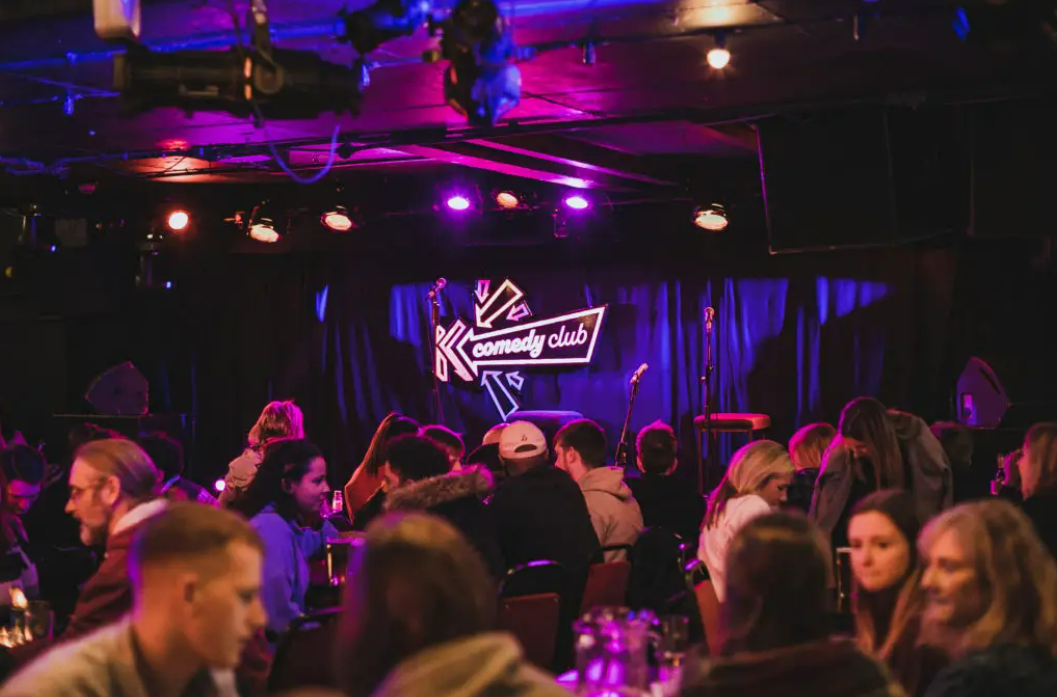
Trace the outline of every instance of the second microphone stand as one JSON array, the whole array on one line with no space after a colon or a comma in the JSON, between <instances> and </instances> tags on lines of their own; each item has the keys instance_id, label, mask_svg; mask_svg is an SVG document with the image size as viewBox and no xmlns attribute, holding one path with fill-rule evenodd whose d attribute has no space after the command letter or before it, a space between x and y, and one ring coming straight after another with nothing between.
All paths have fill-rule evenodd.
<instances>
[{"instance_id":1,"label":"second microphone stand","mask_svg":"<svg viewBox=\"0 0 1057 697\"><path fill-rule=\"evenodd\" d=\"M699 493L703 495L707 492L706 487L710 487L711 472L715 467L716 446L712 426L711 387L711 377L713 372L712 337L713 320L710 313L706 317L705 328L706 332L705 345L705 369L700 381L703 386L704 439L707 450L699 469L698 483Z\"/></svg>"},{"instance_id":2,"label":"second microphone stand","mask_svg":"<svg viewBox=\"0 0 1057 697\"><path fill-rule=\"evenodd\" d=\"M434 422L438 424L444 424L442 401L439 379L436 374L437 348L437 330L440 320L439 290L435 287L428 293L428 299L430 303L430 372L432 376L432 385L434 416Z\"/></svg>"},{"instance_id":3,"label":"second microphone stand","mask_svg":"<svg viewBox=\"0 0 1057 697\"><path fill-rule=\"evenodd\" d=\"M628 457L630 450L630 444L628 441L628 436L634 403L638 393L640 385L640 379L637 377L632 379L631 386L632 387L625 419L621 433L620 441L617 448L616 459L617 467L626 468L628 464Z\"/></svg>"}]
</instances>

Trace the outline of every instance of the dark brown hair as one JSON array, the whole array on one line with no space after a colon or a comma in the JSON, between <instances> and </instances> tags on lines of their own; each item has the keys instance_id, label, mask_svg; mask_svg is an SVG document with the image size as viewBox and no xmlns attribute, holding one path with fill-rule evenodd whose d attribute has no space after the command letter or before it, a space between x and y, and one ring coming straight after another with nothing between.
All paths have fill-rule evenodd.
<instances>
[{"instance_id":1,"label":"dark brown hair","mask_svg":"<svg viewBox=\"0 0 1057 697\"><path fill-rule=\"evenodd\" d=\"M639 460L643 471L647 473L664 474L675 464L678 451L678 442L673 429L670 425L658 420L645 427L638 435L636 445Z\"/></svg>"},{"instance_id":2,"label":"dark brown hair","mask_svg":"<svg viewBox=\"0 0 1057 697\"><path fill-rule=\"evenodd\" d=\"M358 550L350 566L343 622L339 631L338 658L344 691L352 697L368 697L400 662L432 646L493 630L496 613L496 590L479 555L452 525L441 519L420 513L397 513L378 519L368 527L365 544Z\"/></svg>"},{"instance_id":3,"label":"dark brown hair","mask_svg":"<svg viewBox=\"0 0 1057 697\"><path fill-rule=\"evenodd\" d=\"M389 441L401 435L417 434L421 428L416 421L397 412L391 412L382 420L373 436L367 451L360 466L371 476L377 476L380 469L386 462L386 446Z\"/></svg>"},{"instance_id":4,"label":"dark brown hair","mask_svg":"<svg viewBox=\"0 0 1057 697\"><path fill-rule=\"evenodd\" d=\"M735 534L727 554L726 596L720 610L719 626L722 656L730 656L740 652L764 651L808 643L826 638L831 630L827 612L831 603L827 586L830 575L830 555L820 531L801 513L776 512L754 518Z\"/></svg>"},{"instance_id":5,"label":"dark brown hair","mask_svg":"<svg viewBox=\"0 0 1057 697\"><path fill-rule=\"evenodd\" d=\"M860 441L867 447L873 469L875 489L896 488L905 488L907 483L902 454L899 447L899 442L885 406L878 400L867 397L858 397L847 404L842 411L838 430L842 436Z\"/></svg>"},{"instance_id":6,"label":"dark brown hair","mask_svg":"<svg viewBox=\"0 0 1057 697\"><path fill-rule=\"evenodd\" d=\"M590 468L602 467L605 463L607 444L604 430L596 423L588 419L579 419L570 422L560 428L555 437L555 444L576 451L585 465Z\"/></svg>"},{"instance_id":7,"label":"dark brown hair","mask_svg":"<svg viewBox=\"0 0 1057 697\"><path fill-rule=\"evenodd\" d=\"M1037 481L1033 483L1033 491L1024 491L1025 497L1045 492L1057 491L1057 422L1044 422L1033 425L1026 434L1024 445L1029 454L1029 459L1039 470L1039 475ZM1023 488L1024 479L1022 474L1021 480ZM1020 467L1024 464L1021 460Z\"/></svg>"}]
</instances>

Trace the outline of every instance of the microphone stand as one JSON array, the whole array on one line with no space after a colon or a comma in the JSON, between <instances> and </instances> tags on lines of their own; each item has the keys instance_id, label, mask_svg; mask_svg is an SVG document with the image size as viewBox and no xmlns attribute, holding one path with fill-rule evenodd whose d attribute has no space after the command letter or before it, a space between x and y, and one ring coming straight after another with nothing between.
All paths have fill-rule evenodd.
<instances>
[{"instance_id":1,"label":"microphone stand","mask_svg":"<svg viewBox=\"0 0 1057 697\"><path fill-rule=\"evenodd\" d=\"M710 485L711 471L715 466L715 444L713 439L711 397L711 378L713 371L712 344L712 319L706 319L706 335L705 350L706 354L704 374L700 379L703 389L703 412L705 427L705 441L708 453L703 458L702 469L699 469L698 485L700 494L705 495L706 487Z\"/></svg>"},{"instance_id":2,"label":"microphone stand","mask_svg":"<svg viewBox=\"0 0 1057 697\"><path fill-rule=\"evenodd\" d=\"M430 302L430 340L429 344L431 348L430 355L430 373L432 377L432 383L434 422L438 424L444 424L442 401L441 401L440 382L436 374L437 330L440 320L439 289L435 287L427 294Z\"/></svg>"},{"instance_id":3,"label":"microphone stand","mask_svg":"<svg viewBox=\"0 0 1057 697\"><path fill-rule=\"evenodd\" d=\"M628 441L628 436L633 407L636 398L640 387L640 380L636 379L631 382L632 389L630 395L626 414L616 455L616 462L619 467L626 468L628 464L628 457L630 450L630 444Z\"/></svg>"}]
</instances>

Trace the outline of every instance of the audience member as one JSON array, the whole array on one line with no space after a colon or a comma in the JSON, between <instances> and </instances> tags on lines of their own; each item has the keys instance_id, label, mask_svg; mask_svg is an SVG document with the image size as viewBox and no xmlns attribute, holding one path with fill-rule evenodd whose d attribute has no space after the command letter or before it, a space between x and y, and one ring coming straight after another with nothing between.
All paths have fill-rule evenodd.
<instances>
[{"instance_id":1,"label":"audience member","mask_svg":"<svg viewBox=\"0 0 1057 697\"><path fill-rule=\"evenodd\" d=\"M233 506L243 494L252 482L263 459L265 447L273 440L283 438L304 439L303 413L292 400L270 402L265 407L247 436L247 447L242 454L230 463L225 479L225 485L218 502L225 507Z\"/></svg>"},{"instance_id":2,"label":"audience member","mask_svg":"<svg viewBox=\"0 0 1057 697\"><path fill-rule=\"evenodd\" d=\"M809 512L815 485L821 466L823 454L836 436L836 429L829 423L813 423L799 429L789 441L789 454L795 470L794 476L787 491L787 501L789 506L805 513Z\"/></svg>"},{"instance_id":3,"label":"audience member","mask_svg":"<svg viewBox=\"0 0 1057 697\"><path fill-rule=\"evenodd\" d=\"M1019 463L1022 496L1023 496L1022 509L1031 521L1037 533L1052 555L1057 556L1057 422L1038 423L1028 430L1022 449L1022 456Z\"/></svg>"},{"instance_id":4,"label":"audience member","mask_svg":"<svg viewBox=\"0 0 1057 697\"><path fill-rule=\"evenodd\" d=\"M916 542L920 527L912 495L905 491L888 489L873 493L858 503L852 513L848 535L851 549L850 559L855 585L854 608L857 643L862 650L884 662L911 697L921 696L944 663L943 656L937 650L916 646L924 598L920 589L921 569L917 563Z\"/></svg>"},{"instance_id":5,"label":"audience member","mask_svg":"<svg viewBox=\"0 0 1057 697\"><path fill-rule=\"evenodd\" d=\"M387 459L386 448L388 441L402 435L417 434L420 428L417 422L396 412L392 412L385 417L376 430L364 458L345 485L343 493L347 514L354 527L361 530L375 517L383 511L385 498L385 479L382 470Z\"/></svg>"},{"instance_id":6,"label":"audience member","mask_svg":"<svg viewBox=\"0 0 1057 697\"><path fill-rule=\"evenodd\" d=\"M26 598L35 600L39 595L40 587L36 565L26 551L26 536L19 517L15 512L19 508L9 502L10 488L6 483L7 461L13 451L27 446L13 446L0 451L0 461L5 461L5 466L0 469L0 607L7 608L11 602L11 592L16 588L21 589Z\"/></svg>"},{"instance_id":7,"label":"audience member","mask_svg":"<svg viewBox=\"0 0 1057 697\"><path fill-rule=\"evenodd\" d=\"M217 505L218 501L203 486L182 477L185 465L183 447L180 442L161 432L144 434L139 437L138 443L150 457L161 474L163 483L159 491L160 495L171 501L195 501L208 505Z\"/></svg>"},{"instance_id":8,"label":"audience member","mask_svg":"<svg viewBox=\"0 0 1057 697\"><path fill-rule=\"evenodd\" d=\"M43 457L39 451L26 445L14 445L0 451L0 466L6 481L6 510L21 519L27 514L40 495L46 472L47 466Z\"/></svg>"},{"instance_id":9,"label":"audience member","mask_svg":"<svg viewBox=\"0 0 1057 697\"><path fill-rule=\"evenodd\" d=\"M176 503L136 527L128 558L133 602L130 616L53 651L22 671L0 690L0 697L36 697L44 695L62 695L70 697L131 696L136 695L201 697L211 695L236 697L234 671L242 650L266 618L259 597L263 544L250 526L234 514L192 503Z\"/></svg>"},{"instance_id":10,"label":"audience member","mask_svg":"<svg viewBox=\"0 0 1057 697\"><path fill-rule=\"evenodd\" d=\"M492 576L498 580L506 571L498 538L493 511L483 503L483 498L490 493L493 483L486 469L470 468L449 473L450 455L431 439L424 436L406 435L391 440L387 448L388 458L386 476L388 484L386 511L424 511L446 519L458 528L480 554Z\"/></svg>"},{"instance_id":11,"label":"audience member","mask_svg":"<svg viewBox=\"0 0 1057 697\"><path fill-rule=\"evenodd\" d=\"M308 560L323 553L327 537L337 537L337 532L326 520L318 531L307 526L318 522L330 491L327 481L327 467L319 448L304 439L273 440L266 449L264 458L256 475L238 506L262 539L265 547L262 599L268 614L267 626L269 639L273 641L285 630L293 619L305 613L309 578Z\"/></svg>"},{"instance_id":12,"label":"audience member","mask_svg":"<svg viewBox=\"0 0 1057 697\"><path fill-rule=\"evenodd\" d=\"M684 673L681 697L746 697L760 695L775 697L900 697L902 693L882 665L859 650L852 641L831 639L829 609L832 601L826 585L831 574L828 547L818 530L801 513L776 511L756 518L740 529L731 542L727 561L727 595L721 606L719 619L720 655L711 657L691 656Z\"/></svg>"},{"instance_id":13,"label":"audience member","mask_svg":"<svg viewBox=\"0 0 1057 697\"><path fill-rule=\"evenodd\" d=\"M63 642L82 637L92 631L117 620L130 609L132 599L127 568L130 547L135 530L147 520L165 510L167 501L155 497L161 476L152 461L138 445L127 439L108 439L87 442L78 449L70 474L70 495L66 510L79 522L81 542L88 546L106 546L102 563L82 589L69 624L57 640ZM47 640L38 640L12 650L12 655L19 664L40 654L51 642Z\"/></svg>"},{"instance_id":14,"label":"audience member","mask_svg":"<svg viewBox=\"0 0 1057 697\"><path fill-rule=\"evenodd\" d=\"M606 467L605 462L607 445L604 431L595 422L580 418L565 425L555 435L556 466L569 473L582 490L595 532L602 548L634 545L643 527L643 516L630 488L624 483L624 471L618 467ZM622 548L605 552L605 562L618 561L627 559L627 551Z\"/></svg>"},{"instance_id":15,"label":"audience member","mask_svg":"<svg viewBox=\"0 0 1057 697\"><path fill-rule=\"evenodd\" d=\"M707 567L718 598L724 600L727 571L728 549L737 532L752 519L770 512L786 499L786 490L793 476L793 466L785 447L769 439L750 442L735 452L722 480L709 499L697 555Z\"/></svg>"},{"instance_id":16,"label":"audience member","mask_svg":"<svg viewBox=\"0 0 1057 697\"><path fill-rule=\"evenodd\" d=\"M563 564L577 582L585 582L589 565L600 547L583 494L568 473L549 465L546 437L538 427L528 422L518 421L510 424L503 430L500 446L500 454L509 477L494 493L491 505L495 518L504 560L511 567L537 560L551 560Z\"/></svg>"},{"instance_id":17,"label":"audience member","mask_svg":"<svg viewBox=\"0 0 1057 697\"><path fill-rule=\"evenodd\" d=\"M553 678L530 666L522 656L518 642L508 634L495 632L496 610L495 590L479 557L456 530L443 520L420 514L388 515L369 526L364 552L358 556L351 571L338 648L346 697L464 697L468 695L501 695L505 697L562 697L567 694Z\"/></svg>"},{"instance_id":18,"label":"audience member","mask_svg":"<svg viewBox=\"0 0 1057 697\"><path fill-rule=\"evenodd\" d=\"M656 421L639 432L636 444L637 455L636 463L643 476L625 480L641 510L644 525L648 527L660 526L678 534L690 549L696 549L705 511L705 500L696 490L673 476L677 467L678 443L672 427L660 421Z\"/></svg>"},{"instance_id":19,"label":"audience member","mask_svg":"<svg viewBox=\"0 0 1057 697\"><path fill-rule=\"evenodd\" d=\"M812 502L811 516L837 548L846 546L847 525L852 508L863 498L874 491L888 488L905 489L914 493L919 519L926 520L937 512L952 505L952 489L950 465L941 445L918 416L887 409L874 398L860 397L848 403L842 411L837 437L826 452Z\"/></svg>"},{"instance_id":20,"label":"audience member","mask_svg":"<svg viewBox=\"0 0 1057 697\"><path fill-rule=\"evenodd\" d=\"M457 433L443 425L430 425L422 428L421 434L435 441L445 452L449 459L451 471L459 471L462 467L463 459L466 454L465 444L461 436Z\"/></svg>"},{"instance_id":21,"label":"audience member","mask_svg":"<svg viewBox=\"0 0 1057 697\"><path fill-rule=\"evenodd\" d=\"M1004 456L999 469L996 471L995 478L992 482L992 494L999 497L1018 504L1024 500L1021 490L1020 462L1023 455L1023 449L1018 449Z\"/></svg>"},{"instance_id":22,"label":"audience member","mask_svg":"<svg viewBox=\"0 0 1057 697\"><path fill-rule=\"evenodd\" d=\"M508 424L502 423L492 427L487 431L482 439L482 445L498 444L500 442L501 434Z\"/></svg>"},{"instance_id":23,"label":"audience member","mask_svg":"<svg viewBox=\"0 0 1057 697\"><path fill-rule=\"evenodd\" d=\"M928 596L922 622L922 640L945 651L953 663L939 674L926 691L926 697L1049 697L1057 693L1057 565L1026 517L1013 503L993 500L959 505L928 523L919 538L919 549L925 568L921 586Z\"/></svg>"},{"instance_id":24,"label":"audience member","mask_svg":"<svg viewBox=\"0 0 1057 697\"><path fill-rule=\"evenodd\" d=\"M960 503L987 498L989 494L989 473L973 467L975 449L972 431L961 424L954 422L936 422L930 427L930 431L940 443L951 464L953 503Z\"/></svg>"}]
</instances>

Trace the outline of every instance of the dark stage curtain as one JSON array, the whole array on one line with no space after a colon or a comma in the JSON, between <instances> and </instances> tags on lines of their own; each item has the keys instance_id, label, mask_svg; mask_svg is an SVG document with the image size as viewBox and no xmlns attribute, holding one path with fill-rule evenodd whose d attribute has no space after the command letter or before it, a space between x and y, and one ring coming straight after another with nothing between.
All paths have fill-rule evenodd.
<instances>
[{"instance_id":1,"label":"dark stage curtain","mask_svg":"<svg viewBox=\"0 0 1057 697\"><path fill-rule=\"evenodd\" d=\"M614 448L627 404L629 375L641 362L649 363L632 420L633 431L659 418L675 425L684 445L684 461L697 462L692 418L703 410L700 378L704 370L703 310L709 305L716 309L714 356L715 407L718 411L763 412L774 420L770 436L783 441L799 425L820 420L835 422L844 403L860 394L876 395L890 405L929 415L943 412L948 372L944 336L951 309L954 253L945 251L879 250L767 259L726 272L616 266L495 264L491 273L438 269L411 282L407 273L321 263L297 264L286 258L246 258L199 286L189 328L193 346L189 358L201 479L221 473L227 460L238 454L243 436L267 399L293 397L304 407L309 435L328 453L334 484L342 482L360 458L377 422L394 408L427 423L433 419L428 290L437 271L449 276L441 301L441 324L473 318L473 290L477 278L510 279L523 288L536 319L605 303L609 309L592 365L580 368L526 371L520 398L522 410L573 410L602 423ZM455 381L439 386L445 423L466 435L470 446L499 418L483 388Z\"/></svg>"}]
</instances>

